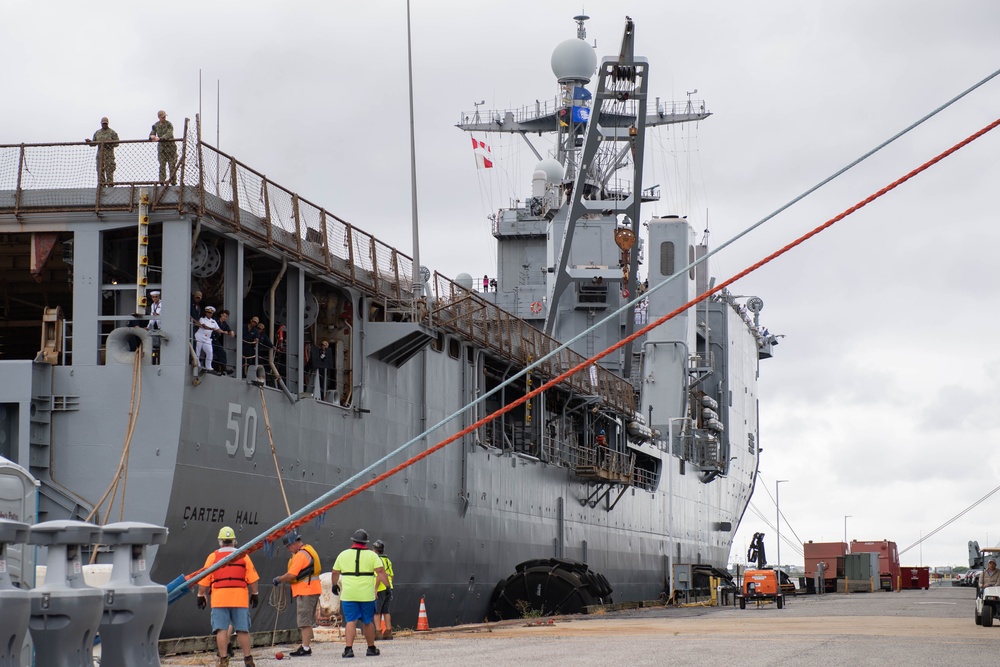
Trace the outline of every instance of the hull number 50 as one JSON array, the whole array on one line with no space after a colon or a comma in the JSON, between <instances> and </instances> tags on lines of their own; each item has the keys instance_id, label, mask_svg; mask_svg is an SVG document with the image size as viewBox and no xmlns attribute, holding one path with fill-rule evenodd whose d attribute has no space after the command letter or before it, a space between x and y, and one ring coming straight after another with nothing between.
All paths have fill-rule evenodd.
<instances>
[{"instance_id":1,"label":"hull number 50","mask_svg":"<svg viewBox=\"0 0 1000 667\"><path fill-rule=\"evenodd\" d=\"M240 404L229 403L229 409L227 421L227 429L233 432L233 438L226 438L226 451L231 456L235 456L242 443L243 455L250 460L255 453L256 445L256 435L257 415L254 407L248 407L242 421L242 426L241 430L240 417L244 409ZM242 430L242 442L240 440Z\"/></svg>"}]
</instances>

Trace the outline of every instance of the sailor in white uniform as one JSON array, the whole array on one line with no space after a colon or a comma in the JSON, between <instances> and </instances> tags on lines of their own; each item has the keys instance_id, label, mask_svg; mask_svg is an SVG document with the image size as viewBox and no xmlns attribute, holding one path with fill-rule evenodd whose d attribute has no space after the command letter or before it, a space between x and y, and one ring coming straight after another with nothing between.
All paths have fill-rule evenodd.
<instances>
[{"instance_id":1,"label":"sailor in white uniform","mask_svg":"<svg viewBox=\"0 0 1000 667\"><path fill-rule=\"evenodd\" d=\"M162 312L162 303L160 299L161 293L158 289L150 292L151 303L149 311L149 321L147 325L147 330L152 332L160 330L160 319ZM160 337L154 334L152 342L152 364L159 364L160 360Z\"/></svg>"},{"instance_id":2,"label":"sailor in white uniform","mask_svg":"<svg viewBox=\"0 0 1000 667\"><path fill-rule=\"evenodd\" d=\"M162 303L160 300L161 293L158 289L150 292L150 296L152 300L150 307L150 318L147 327L147 329L151 331L160 329L160 318L162 311Z\"/></svg>"},{"instance_id":3,"label":"sailor in white uniform","mask_svg":"<svg viewBox=\"0 0 1000 667\"><path fill-rule=\"evenodd\" d=\"M198 320L198 328L195 334L196 347L195 351L200 367L211 371L214 357L212 339L214 332L219 330L219 325L213 317L216 308L207 305L204 310L204 316Z\"/></svg>"}]
</instances>

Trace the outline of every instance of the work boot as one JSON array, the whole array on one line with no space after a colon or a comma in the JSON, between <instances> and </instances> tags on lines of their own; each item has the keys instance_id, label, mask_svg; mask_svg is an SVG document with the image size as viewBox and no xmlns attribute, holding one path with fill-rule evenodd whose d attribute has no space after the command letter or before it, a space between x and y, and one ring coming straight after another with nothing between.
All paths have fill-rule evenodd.
<instances>
[{"instance_id":1,"label":"work boot","mask_svg":"<svg viewBox=\"0 0 1000 667\"><path fill-rule=\"evenodd\" d=\"M218 661L218 667L229 667L230 658L227 654L227 656L219 656Z\"/></svg>"},{"instance_id":2,"label":"work boot","mask_svg":"<svg viewBox=\"0 0 1000 667\"><path fill-rule=\"evenodd\" d=\"M380 651L375 645L371 645L367 647L366 656L376 656L380 655Z\"/></svg>"},{"instance_id":3,"label":"work boot","mask_svg":"<svg viewBox=\"0 0 1000 667\"><path fill-rule=\"evenodd\" d=\"M354 655L353 648L347 645L344 649L342 656L344 658L351 658L355 657Z\"/></svg>"},{"instance_id":4,"label":"work boot","mask_svg":"<svg viewBox=\"0 0 1000 667\"><path fill-rule=\"evenodd\" d=\"M250 656L246 656L245 658L244 656L244 661L245 667L255 667L254 657Z\"/></svg>"}]
</instances>

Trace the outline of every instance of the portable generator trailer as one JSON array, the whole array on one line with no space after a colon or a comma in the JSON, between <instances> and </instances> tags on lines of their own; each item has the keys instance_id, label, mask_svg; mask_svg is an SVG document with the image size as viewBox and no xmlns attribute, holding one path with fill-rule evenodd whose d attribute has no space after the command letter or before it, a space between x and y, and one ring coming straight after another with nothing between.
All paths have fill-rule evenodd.
<instances>
[{"instance_id":1,"label":"portable generator trailer","mask_svg":"<svg viewBox=\"0 0 1000 667\"><path fill-rule=\"evenodd\" d=\"M748 562L756 561L757 565L755 569L747 569L744 574L741 591L737 596L740 609L745 609L748 601L758 604L762 602L773 601L779 610L785 607L785 595L779 583L779 573L772 568L767 567L763 541L764 533L755 533L748 550L747 557Z\"/></svg>"}]
</instances>

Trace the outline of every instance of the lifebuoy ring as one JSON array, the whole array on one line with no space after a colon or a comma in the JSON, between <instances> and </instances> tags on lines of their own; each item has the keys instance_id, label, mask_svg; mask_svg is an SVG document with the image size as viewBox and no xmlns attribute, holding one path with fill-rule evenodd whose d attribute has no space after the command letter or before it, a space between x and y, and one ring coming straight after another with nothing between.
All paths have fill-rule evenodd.
<instances>
[{"instance_id":1,"label":"lifebuoy ring","mask_svg":"<svg viewBox=\"0 0 1000 667\"><path fill-rule=\"evenodd\" d=\"M629 297L630 293L628 289L626 288L625 287L622 291L622 296L627 299Z\"/></svg>"},{"instance_id":2,"label":"lifebuoy ring","mask_svg":"<svg viewBox=\"0 0 1000 667\"><path fill-rule=\"evenodd\" d=\"M542 308L542 303L538 301L534 301L530 306L530 310L533 314L537 314L541 312Z\"/></svg>"}]
</instances>

